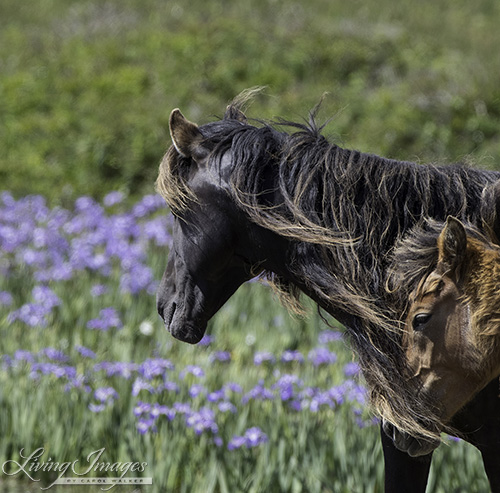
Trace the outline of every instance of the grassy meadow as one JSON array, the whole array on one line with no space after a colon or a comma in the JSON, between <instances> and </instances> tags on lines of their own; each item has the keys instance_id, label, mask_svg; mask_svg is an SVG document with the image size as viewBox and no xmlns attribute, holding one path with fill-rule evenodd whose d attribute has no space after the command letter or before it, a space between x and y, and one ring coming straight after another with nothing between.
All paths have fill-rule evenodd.
<instances>
[{"instance_id":1,"label":"grassy meadow","mask_svg":"<svg viewBox=\"0 0 500 493\"><path fill-rule=\"evenodd\" d=\"M312 0L306 4L282 0L191 1L131 0L41 0L34 3L0 0L0 490L14 493L39 491L41 485L49 486L60 474L62 463L72 464L85 477L152 477L152 486L114 486L115 491L174 492L383 492L383 462L376 424L366 405L366 392L341 327L332 319L327 326L311 305L307 318L292 318L264 286L255 282L244 285L210 323L207 337L196 347L173 340L156 317L154 292L169 255L171 218L153 188L159 161L168 144L168 115L177 106L187 117L202 124L223 114L226 103L241 90L256 85L269 86L248 111L250 117L301 120L327 91L320 117L333 119L324 131L344 146L399 159L451 162L459 160L496 170L500 161L500 30L500 4L492 0L419 2L380 0L376 2ZM428 492L489 491L478 451L463 442L448 441L435 452ZM101 491L100 486L51 486L50 491ZM115 464L114 470L86 470L101 448L100 463ZM25 457L38 449L44 454L18 471Z\"/></svg>"},{"instance_id":2,"label":"grassy meadow","mask_svg":"<svg viewBox=\"0 0 500 493\"><path fill-rule=\"evenodd\" d=\"M139 491L211 492L260 491L327 492L382 491L383 467L377 424L366 408L366 393L356 363L333 319L327 325L311 307L309 318L292 318L270 294L268 287L254 282L244 285L211 322L207 336L195 347L172 340L155 315L154 291L163 269L170 238L167 212L159 196L146 196L128 209L117 192L111 192L99 203L88 197L77 198L73 208L49 207L41 196L30 196L16 201L8 192L0 195L0 235L2 247L0 289L1 328L0 393L0 461L4 479L16 478L24 490L30 486L25 473L38 464L30 476L48 486L62 473L49 464L77 461L76 472L88 471L97 451L105 449L99 464L148 463L135 477L153 477L153 484ZM439 492L474 484L479 492L487 487L478 454L463 443L451 443L438 449L432 483ZM92 469L84 477L102 477L102 471ZM39 461L24 459L41 448Z\"/></svg>"}]
</instances>

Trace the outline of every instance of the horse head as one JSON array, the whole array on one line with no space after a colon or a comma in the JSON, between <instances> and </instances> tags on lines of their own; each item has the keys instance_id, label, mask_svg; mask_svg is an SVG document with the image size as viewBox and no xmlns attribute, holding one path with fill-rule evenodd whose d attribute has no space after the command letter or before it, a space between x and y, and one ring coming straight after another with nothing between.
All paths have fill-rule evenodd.
<instances>
[{"instance_id":1,"label":"horse head","mask_svg":"<svg viewBox=\"0 0 500 493\"><path fill-rule=\"evenodd\" d=\"M178 109L172 111L169 122L172 145L163 158L157 183L158 190L166 199L174 215L173 236L173 246L169 253L168 263L157 293L157 309L167 328L173 336L185 342L196 343L203 337L208 321L240 286L262 270L261 263L272 255L273 248L280 241L263 241L261 229L244 218L244 213L236 204L230 193L230 179L232 168L231 139L246 128L246 120L244 114L232 105L228 110L223 120L200 126L187 120Z\"/></svg>"}]
</instances>

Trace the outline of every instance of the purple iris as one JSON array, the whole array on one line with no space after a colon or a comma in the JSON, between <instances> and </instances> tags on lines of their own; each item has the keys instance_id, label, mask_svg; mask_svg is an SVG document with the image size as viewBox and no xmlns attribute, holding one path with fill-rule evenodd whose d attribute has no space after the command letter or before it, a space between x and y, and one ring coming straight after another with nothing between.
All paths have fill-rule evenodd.
<instances>
[{"instance_id":1,"label":"purple iris","mask_svg":"<svg viewBox=\"0 0 500 493\"><path fill-rule=\"evenodd\" d=\"M258 427L253 427L246 430L243 436L234 436L231 440L228 445L228 450L234 450L240 448L244 446L247 448L252 448L267 442L268 438L266 434Z\"/></svg>"}]
</instances>

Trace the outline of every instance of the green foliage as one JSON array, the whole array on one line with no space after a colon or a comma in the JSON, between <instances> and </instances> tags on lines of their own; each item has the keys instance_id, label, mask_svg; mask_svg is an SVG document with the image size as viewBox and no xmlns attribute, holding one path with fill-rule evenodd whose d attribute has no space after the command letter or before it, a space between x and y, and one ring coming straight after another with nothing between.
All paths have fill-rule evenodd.
<instances>
[{"instance_id":1,"label":"green foliage","mask_svg":"<svg viewBox=\"0 0 500 493\"><path fill-rule=\"evenodd\" d=\"M498 19L500 6L494 0L475 2L424 1L416 16L414 3L383 0L375 3L314 0L305 5L277 0L250 0L230 2L167 2L160 0L107 2L46 0L27 5L11 0L3 0L0 24L0 149L0 182L18 196L35 192L49 196L52 202L85 194L99 197L111 189L120 189L135 197L151 189L159 160L169 143L167 119L172 108L180 106L189 118L202 123L222 114L226 103L242 89L256 85L269 85L268 95L256 102L249 114L259 118L281 116L297 120L305 116L325 91L332 93L324 105L324 118L337 115L330 129L348 147L402 159L455 161L470 158L482 166L494 167L500 160L499 124L500 96L496 76L500 68Z\"/></svg>"}]
</instances>

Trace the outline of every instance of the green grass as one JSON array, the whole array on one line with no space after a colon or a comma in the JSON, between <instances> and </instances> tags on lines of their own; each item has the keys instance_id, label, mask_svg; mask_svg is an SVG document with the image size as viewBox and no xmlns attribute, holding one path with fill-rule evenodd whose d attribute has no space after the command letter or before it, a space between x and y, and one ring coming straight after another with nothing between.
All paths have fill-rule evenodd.
<instances>
[{"instance_id":1,"label":"green grass","mask_svg":"<svg viewBox=\"0 0 500 493\"><path fill-rule=\"evenodd\" d=\"M482 166L496 167L500 156L499 124L500 96L496 75L500 69L498 18L500 6L493 0L476 2L424 1L417 11L410 1L349 2L313 0L306 5L275 0L173 3L159 0L110 2L45 0L28 6L12 0L3 0L0 24L0 62L2 69L0 84L0 179L3 187L20 196L37 191L57 201L85 194L101 197L110 189L118 188L136 197L151 189L160 157L169 144L167 117L172 109L179 106L188 117L201 123L222 115L226 104L241 90L256 85L268 85L267 95L255 102L250 115L261 119L280 116L292 119L304 118L325 91L331 94L324 104L323 119L336 115L328 131L348 147L401 159L452 161L470 159Z\"/></svg>"}]
</instances>

